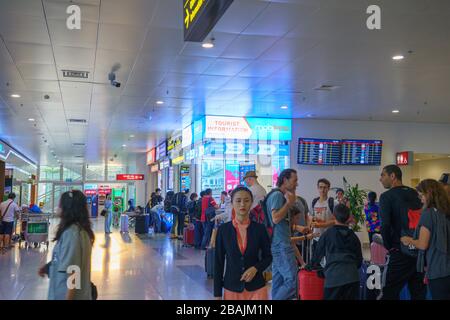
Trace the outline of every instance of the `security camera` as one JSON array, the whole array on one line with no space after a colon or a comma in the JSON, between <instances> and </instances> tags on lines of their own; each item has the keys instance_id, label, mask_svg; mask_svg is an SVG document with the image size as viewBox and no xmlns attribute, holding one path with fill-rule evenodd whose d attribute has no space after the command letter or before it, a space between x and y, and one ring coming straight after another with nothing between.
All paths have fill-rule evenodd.
<instances>
[{"instance_id":1,"label":"security camera","mask_svg":"<svg viewBox=\"0 0 450 320\"><path fill-rule=\"evenodd\" d=\"M119 88L121 85L121 83L117 81L116 80L116 76L114 72L110 72L112 73L109 73L108 78L112 86Z\"/></svg>"}]
</instances>

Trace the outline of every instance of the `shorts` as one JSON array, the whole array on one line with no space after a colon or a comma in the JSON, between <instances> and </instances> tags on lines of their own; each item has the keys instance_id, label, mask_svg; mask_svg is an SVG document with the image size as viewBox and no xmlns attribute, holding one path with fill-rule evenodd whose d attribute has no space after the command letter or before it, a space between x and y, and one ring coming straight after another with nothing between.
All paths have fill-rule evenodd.
<instances>
[{"instance_id":1,"label":"shorts","mask_svg":"<svg viewBox=\"0 0 450 320\"><path fill-rule=\"evenodd\" d=\"M11 235L13 230L14 222L7 222L3 221L0 225L0 234L3 235Z\"/></svg>"}]
</instances>

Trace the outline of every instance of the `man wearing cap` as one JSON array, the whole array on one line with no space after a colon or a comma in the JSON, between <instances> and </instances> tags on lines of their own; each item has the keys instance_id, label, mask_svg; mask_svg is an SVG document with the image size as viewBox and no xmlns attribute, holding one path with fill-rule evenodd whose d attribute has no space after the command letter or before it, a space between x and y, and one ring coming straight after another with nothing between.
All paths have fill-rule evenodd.
<instances>
[{"instance_id":1,"label":"man wearing cap","mask_svg":"<svg viewBox=\"0 0 450 320\"><path fill-rule=\"evenodd\" d=\"M258 176L256 175L255 171L248 171L245 176L244 180L247 185L252 193L253 197L253 202L251 208L252 209L258 205L264 199L267 194L266 190L259 184L257 180Z\"/></svg>"},{"instance_id":2,"label":"man wearing cap","mask_svg":"<svg viewBox=\"0 0 450 320\"><path fill-rule=\"evenodd\" d=\"M444 187L450 197L450 183L449 179L450 173L445 173L440 177L439 181Z\"/></svg>"}]
</instances>

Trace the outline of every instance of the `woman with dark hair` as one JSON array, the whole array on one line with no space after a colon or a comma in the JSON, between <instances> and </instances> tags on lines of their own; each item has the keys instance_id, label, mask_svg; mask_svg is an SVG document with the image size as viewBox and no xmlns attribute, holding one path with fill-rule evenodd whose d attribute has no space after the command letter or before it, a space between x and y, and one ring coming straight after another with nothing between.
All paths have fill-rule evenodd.
<instances>
[{"instance_id":1,"label":"woman with dark hair","mask_svg":"<svg viewBox=\"0 0 450 320\"><path fill-rule=\"evenodd\" d=\"M51 262L39 269L39 274L42 278L46 273L50 280L48 296L48 300L92 300L92 285L90 280L91 272L91 251L95 238L94 233L91 228L86 198L82 192L78 190L74 190L63 193L60 200L59 211L60 220L54 240L56 244L53 251Z\"/></svg>"},{"instance_id":2,"label":"woman with dark hair","mask_svg":"<svg viewBox=\"0 0 450 320\"><path fill-rule=\"evenodd\" d=\"M413 246L420 250L426 250L425 256L419 254L418 265L418 269L424 269L424 261L426 261L426 274L429 280L429 287L431 294L433 300L450 300L450 199L445 189L437 180L427 179L420 182L416 189L424 206L416 231L417 235L413 238L407 236L401 237L401 242L406 246Z\"/></svg>"},{"instance_id":3,"label":"woman with dark hair","mask_svg":"<svg viewBox=\"0 0 450 320\"><path fill-rule=\"evenodd\" d=\"M214 296L220 300L224 288L223 299L228 300L268 300L268 289L264 278L263 273L271 263L272 260L269 236L264 225L251 221L249 217L250 209L253 202L253 196L250 190L245 187L237 187L233 192L231 196L232 205L236 214L232 221L223 224L218 228L215 251L214 278Z\"/></svg>"}]
</instances>

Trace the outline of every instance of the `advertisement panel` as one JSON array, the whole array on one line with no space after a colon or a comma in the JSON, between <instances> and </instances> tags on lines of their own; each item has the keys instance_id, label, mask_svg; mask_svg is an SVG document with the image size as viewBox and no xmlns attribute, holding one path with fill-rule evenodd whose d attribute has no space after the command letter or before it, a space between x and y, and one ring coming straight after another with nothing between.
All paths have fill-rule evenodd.
<instances>
[{"instance_id":1,"label":"advertisement panel","mask_svg":"<svg viewBox=\"0 0 450 320\"><path fill-rule=\"evenodd\" d=\"M292 140L292 123L290 119L255 118L233 117L211 116L205 116L204 138L228 139L255 140Z\"/></svg>"}]
</instances>

